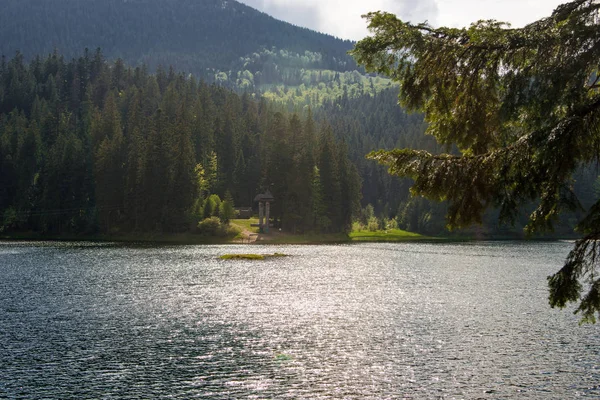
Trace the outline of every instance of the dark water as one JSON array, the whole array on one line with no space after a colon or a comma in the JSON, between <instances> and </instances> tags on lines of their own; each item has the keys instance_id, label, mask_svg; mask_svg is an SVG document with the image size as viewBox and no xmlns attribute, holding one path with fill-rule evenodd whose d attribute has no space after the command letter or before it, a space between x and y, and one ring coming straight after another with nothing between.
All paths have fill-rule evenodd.
<instances>
[{"instance_id":1,"label":"dark water","mask_svg":"<svg viewBox=\"0 0 600 400\"><path fill-rule=\"evenodd\" d=\"M0 398L84 399L89 398L379 398L537 398L541 399L600 398L600 326L579 326L571 311L551 310L547 304L546 276L558 269L571 247L568 243L388 244L333 246L218 246L140 247L75 243L0 243ZM285 253L292 257L262 261L220 261L217 256L230 252Z\"/></svg>"}]
</instances>

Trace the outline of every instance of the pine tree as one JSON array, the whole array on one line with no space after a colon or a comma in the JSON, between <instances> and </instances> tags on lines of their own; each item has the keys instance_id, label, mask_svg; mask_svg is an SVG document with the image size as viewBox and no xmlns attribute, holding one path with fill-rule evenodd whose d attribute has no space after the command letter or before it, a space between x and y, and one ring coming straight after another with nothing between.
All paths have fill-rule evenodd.
<instances>
[{"instance_id":1,"label":"pine tree","mask_svg":"<svg viewBox=\"0 0 600 400\"><path fill-rule=\"evenodd\" d=\"M219 217L222 223L227 224L234 218L235 214L233 197L229 191L227 191L224 198L223 202L221 204L219 212Z\"/></svg>"},{"instance_id":2,"label":"pine tree","mask_svg":"<svg viewBox=\"0 0 600 400\"><path fill-rule=\"evenodd\" d=\"M331 225L327 227L327 231L334 231L342 227L341 212L342 201L341 199L342 195L340 181L339 161L331 128L329 125L324 125L320 140L320 151L318 161L321 183L321 187L323 191L323 202L325 206L327 217Z\"/></svg>"},{"instance_id":3,"label":"pine tree","mask_svg":"<svg viewBox=\"0 0 600 400\"><path fill-rule=\"evenodd\" d=\"M408 109L425 111L429 131L441 144L457 146L461 153L435 155L423 150L401 149L373 153L370 157L388 166L393 174L412 177L415 181L412 191L433 200L449 200L448 220L449 226L463 226L482 221L484 211L493 205L499 208L501 221L514 222L521 205L536 201L538 207L531 213L527 230L533 232L551 229L560 214L578 208L578 201L570 185L571 177L579 165L597 161L600 156L600 98L598 82L598 66L600 59L598 24L599 2L592 0L576 0L558 6L551 16L517 29L506 29L505 25L496 21L481 21L468 28L434 28L425 23L415 25L400 20L391 14L380 12L368 14L369 26L374 35L359 42L352 53L368 70L390 75L401 84L400 101ZM585 321L595 321L595 315L600 313L600 203L596 202L579 223L578 228L585 236L576 243L563 268L549 279L551 306L564 307L567 303L579 301L578 311ZM588 292L582 296L583 284L587 286Z\"/></svg>"},{"instance_id":4,"label":"pine tree","mask_svg":"<svg viewBox=\"0 0 600 400\"><path fill-rule=\"evenodd\" d=\"M124 209L126 214L130 221L130 225L133 230L139 230L146 197L144 191L143 180L146 167L146 141L143 134L144 126L142 112L142 107L141 98L139 90L135 89L134 95L129 106L129 112L127 120L127 159L125 177Z\"/></svg>"},{"instance_id":5,"label":"pine tree","mask_svg":"<svg viewBox=\"0 0 600 400\"><path fill-rule=\"evenodd\" d=\"M124 206L124 171L126 155L125 142L121 126L121 120L114 95L110 92L105 101L105 105L100 118L97 122L99 126L92 130L96 132L95 162L94 167L96 187L96 203L102 229L107 232L118 223Z\"/></svg>"},{"instance_id":6,"label":"pine tree","mask_svg":"<svg viewBox=\"0 0 600 400\"><path fill-rule=\"evenodd\" d=\"M358 215L360 208L360 177L356 168L348 159L346 142L338 146L339 154L338 152L341 197L340 204L341 221L340 230L348 233L351 229L354 217Z\"/></svg>"}]
</instances>

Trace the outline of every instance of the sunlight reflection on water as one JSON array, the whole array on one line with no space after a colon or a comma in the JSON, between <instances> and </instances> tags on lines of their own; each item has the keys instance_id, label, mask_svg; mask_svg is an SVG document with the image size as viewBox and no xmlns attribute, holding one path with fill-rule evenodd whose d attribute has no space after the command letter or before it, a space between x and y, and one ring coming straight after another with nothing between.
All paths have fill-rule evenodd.
<instances>
[{"instance_id":1,"label":"sunlight reflection on water","mask_svg":"<svg viewBox=\"0 0 600 400\"><path fill-rule=\"evenodd\" d=\"M256 398L474 398L547 398L600 397L599 335L597 326L577 326L577 318L568 311L551 310L547 304L546 276L559 268L572 244L566 243L489 243L447 244L379 244L320 246L198 246L164 247L72 244L0 243L0 388L0 398L147 398L151 397ZM218 259L224 253L248 253L249 249L258 254L286 253L291 257L258 261Z\"/></svg>"}]
</instances>

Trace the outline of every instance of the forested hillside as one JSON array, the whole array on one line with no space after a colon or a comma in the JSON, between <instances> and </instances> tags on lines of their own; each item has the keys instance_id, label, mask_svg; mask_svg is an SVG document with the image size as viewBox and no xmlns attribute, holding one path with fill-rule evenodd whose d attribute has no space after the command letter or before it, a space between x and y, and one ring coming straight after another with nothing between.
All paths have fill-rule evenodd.
<instances>
[{"instance_id":1,"label":"forested hillside","mask_svg":"<svg viewBox=\"0 0 600 400\"><path fill-rule=\"evenodd\" d=\"M50 53L55 49L67 58L77 57L85 47L94 50L100 47L108 59L122 58L128 65L137 66L144 63L153 71L159 64L167 68L171 65L178 71L192 73L198 78L207 78L214 75L214 71L228 71L242 58L265 49L269 50L273 48L303 55L307 52L318 53L318 60L311 61L311 68L323 68L343 71L356 69L356 63L345 53L352 48L352 43L283 22L233 0L4 0L0 17L0 53L10 57L19 51L29 58Z\"/></svg>"},{"instance_id":2,"label":"forested hillside","mask_svg":"<svg viewBox=\"0 0 600 400\"><path fill-rule=\"evenodd\" d=\"M270 187L286 200L274 206L283 226L292 230L345 230L350 226L349 211L339 216L342 188L336 183L317 190L317 180L328 180L346 172L344 166L350 159L349 175L355 183L357 170L362 186L362 222L366 222L371 214L381 228L388 226L391 219L405 229L432 234L444 232L446 206L410 196L410 180L389 176L385 168L365 159L366 154L376 149L409 148L441 151L433 138L425 135L426 124L421 114L407 114L397 103L398 86L385 77L363 74L346 52L353 43L281 22L235 1L207 0L7 0L0 15L0 52L5 55L1 67L0 104L3 162L0 210L12 213L5 226L23 226L23 216L55 210L92 210L85 229L141 229L182 230L185 222L169 222L172 210L182 219L187 206L157 203L143 206L157 214L144 219L141 227L126 210L110 211L110 223L94 226L98 214L107 209L98 190L98 152L103 141L85 142L108 117L107 98L112 98L118 111L127 168L143 168L180 133L179 126L192 130L194 176L199 180L191 190L199 191L194 202L214 192L222 198L229 190L236 205L249 205L256 191ZM52 140L40 139L48 128L47 116L52 114L65 146L81 146L82 175L74 185L83 187L87 194L73 194L73 208L58 195L50 202L52 188L40 192L41 185L56 185L64 175L47 184L42 175L55 168L47 165L58 150ZM598 196L598 171L592 166L582 166L572 183L584 206ZM136 89L142 102L155 104L143 113L143 131L142 151L129 151L136 141L129 113ZM327 218L315 219L311 204L322 200L312 194L332 189ZM337 159L332 160L331 175L323 165L321 132L331 138ZM308 148L319 169L285 169L300 162L300 154ZM69 216L34 228L62 231ZM25 126L36 152L18 150L27 144L17 126ZM483 229L489 232L506 232L510 228L495 226L492 211ZM162 114L167 101L187 110L174 116ZM575 219L567 216L558 230L569 232ZM172 165L163 172L172 181L179 172ZM183 159L177 151L165 159L166 164ZM122 193L145 193L137 187L124 187ZM345 210L355 207L359 196L353 194ZM151 144L154 130L161 131L159 144ZM299 176L268 175L281 169ZM517 221L517 232L526 219L526 209ZM26 190L33 176L37 193ZM28 153L35 154L35 162L21 160ZM84 48L101 48L106 58L95 50L82 52ZM204 205L195 204L196 215L212 213L197 210ZM158 88L146 93L154 80ZM281 141L281 147L266 143ZM132 161L133 153L143 161ZM77 229L83 229L80 215ZM314 126L313 118L324 128ZM161 191L178 190L169 186Z\"/></svg>"},{"instance_id":3,"label":"forested hillside","mask_svg":"<svg viewBox=\"0 0 600 400\"><path fill-rule=\"evenodd\" d=\"M156 75L148 74L145 68L129 68L120 61L107 63L99 51L67 62L56 54L27 64L20 55L0 65L0 231L71 232L171 232L194 231L200 220L219 214L220 197L226 199L229 210L233 205L250 206L257 193L269 188L275 197L272 214L283 229L296 232L347 232L359 207L360 181L354 165L348 160L346 146L338 144L328 124L315 125L310 112L306 116L277 112L265 101L255 101L248 94L241 96L221 87L198 82L192 77L160 70Z\"/></svg>"}]
</instances>

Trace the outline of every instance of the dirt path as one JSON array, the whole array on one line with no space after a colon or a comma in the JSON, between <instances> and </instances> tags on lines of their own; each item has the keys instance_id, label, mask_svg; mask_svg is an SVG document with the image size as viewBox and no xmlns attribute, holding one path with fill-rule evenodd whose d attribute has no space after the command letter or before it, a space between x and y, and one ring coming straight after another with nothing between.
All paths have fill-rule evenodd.
<instances>
[{"instance_id":1,"label":"dirt path","mask_svg":"<svg viewBox=\"0 0 600 400\"><path fill-rule=\"evenodd\" d=\"M258 235L259 234L244 229L240 234L240 235L231 241L231 243L242 244L251 244L256 242Z\"/></svg>"},{"instance_id":2,"label":"dirt path","mask_svg":"<svg viewBox=\"0 0 600 400\"><path fill-rule=\"evenodd\" d=\"M289 234L281 232L273 229L269 234L259 233L251 231L247 228L239 224L234 224L242 230L240 238L233 240L233 243L248 244L252 244L258 242L268 242L287 235Z\"/></svg>"},{"instance_id":3,"label":"dirt path","mask_svg":"<svg viewBox=\"0 0 600 400\"><path fill-rule=\"evenodd\" d=\"M274 239L285 235L279 232L267 234L263 234L250 231L244 228L241 233L241 239L235 239L233 243L248 244L252 244L258 242L266 242L274 240Z\"/></svg>"}]
</instances>

